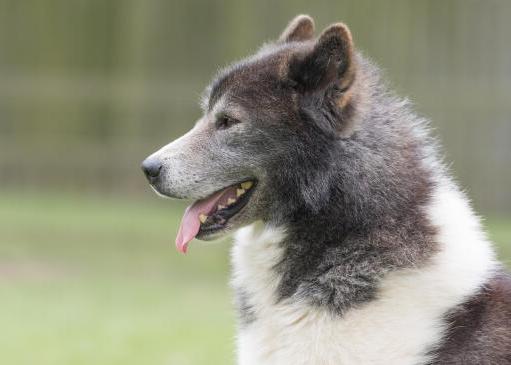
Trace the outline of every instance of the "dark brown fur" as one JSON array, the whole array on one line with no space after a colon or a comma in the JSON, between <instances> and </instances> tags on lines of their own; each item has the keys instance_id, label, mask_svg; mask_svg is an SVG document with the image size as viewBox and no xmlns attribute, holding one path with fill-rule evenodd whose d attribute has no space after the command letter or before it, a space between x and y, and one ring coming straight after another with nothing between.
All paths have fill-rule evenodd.
<instances>
[{"instance_id":1,"label":"dark brown fur","mask_svg":"<svg viewBox=\"0 0 511 365\"><path fill-rule=\"evenodd\" d=\"M447 315L446 322L449 324L444 343L432 353L436 358L430 365L504 365L511 364L511 276L505 273L499 273L488 282L487 286L481 289L480 293L471 298Z\"/></svg>"}]
</instances>

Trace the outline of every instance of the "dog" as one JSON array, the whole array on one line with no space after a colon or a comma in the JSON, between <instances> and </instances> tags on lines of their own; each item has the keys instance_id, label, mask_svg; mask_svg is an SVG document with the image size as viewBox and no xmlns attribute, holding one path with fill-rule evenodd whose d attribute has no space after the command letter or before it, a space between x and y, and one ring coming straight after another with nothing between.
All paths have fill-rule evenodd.
<instances>
[{"instance_id":1,"label":"dog","mask_svg":"<svg viewBox=\"0 0 511 365\"><path fill-rule=\"evenodd\" d=\"M203 114L191 131L148 157L141 165L154 191L166 197L196 200L184 213L176 241L178 251L185 252L191 239L211 240L236 231L232 254L232 280L239 316L237 347L239 365L442 364L511 364L511 279L499 264L475 214L439 156L437 143L430 135L428 122L415 114L408 102L388 90L377 67L355 50L350 30L343 23L332 24L316 37L312 18L302 14L291 21L276 41L266 44L254 55L223 70L206 90L202 102Z\"/></svg>"}]
</instances>

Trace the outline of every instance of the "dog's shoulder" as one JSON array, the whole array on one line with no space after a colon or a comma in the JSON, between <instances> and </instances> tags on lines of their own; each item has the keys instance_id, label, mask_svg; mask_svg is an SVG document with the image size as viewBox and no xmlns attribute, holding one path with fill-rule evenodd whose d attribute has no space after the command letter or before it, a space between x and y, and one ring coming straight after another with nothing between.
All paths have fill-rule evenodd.
<instances>
[{"instance_id":1,"label":"dog's shoulder","mask_svg":"<svg viewBox=\"0 0 511 365\"><path fill-rule=\"evenodd\" d=\"M499 271L481 290L445 316L448 326L444 343L434 351L435 359L434 364L511 364L511 275Z\"/></svg>"}]
</instances>

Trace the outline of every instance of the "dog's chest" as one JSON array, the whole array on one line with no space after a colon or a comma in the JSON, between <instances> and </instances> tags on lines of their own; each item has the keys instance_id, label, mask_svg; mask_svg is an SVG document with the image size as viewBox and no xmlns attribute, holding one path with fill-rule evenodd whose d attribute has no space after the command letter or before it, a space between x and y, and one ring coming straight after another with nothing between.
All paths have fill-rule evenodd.
<instances>
[{"instance_id":1,"label":"dog's chest","mask_svg":"<svg viewBox=\"0 0 511 365\"><path fill-rule=\"evenodd\" d=\"M444 289L438 283L451 273L450 269L434 263L428 268L421 270L404 270L387 275L382 281L378 299L365 304L358 308L349 310L344 316L336 316L323 309L307 305L292 298L277 303L275 294L280 279L273 269L283 253L279 243L285 235L283 231L254 226L239 230L233 252L233 288L243 292L245 312L250 313L247 323L241 325L238 335L238 360L240 365L266 364L323 365L358 364L423 364L428 362L427 352L443 338L443 315L460 300L461 293L452 292L449 282ZM438 294L444 290L449 294L444 297ZM445 262L444 257L438 262Z\"/></svg>"},{"instance_id":2,"label":"dog's chest","mask_svg":"<svg viewBox=\"0 0 511 365\"><path fill-rule=\"evenodd\" d=\"M238 334L238 360L240 365L265 364L306 364L310 365L371 364L421 364L427 360L423 353L440 338L441 329L438 322L439 314L438 308L432 308L420 303L420 296L415 300L409 299L420 292L409 278L395 278L396 283L385 289L390 295L381 300L374 301L360 308L351 310L342 317L331 314L325 310L289 299L276 303L275 294L279 279L273 268L280 258L282 253L279 243L284 236L283 231L252 226L239 231L233 253L233 285L236 290L242 290L246 301L243 305L250 313L250 322L242 325Z\"/></svg>"}]
</instances>

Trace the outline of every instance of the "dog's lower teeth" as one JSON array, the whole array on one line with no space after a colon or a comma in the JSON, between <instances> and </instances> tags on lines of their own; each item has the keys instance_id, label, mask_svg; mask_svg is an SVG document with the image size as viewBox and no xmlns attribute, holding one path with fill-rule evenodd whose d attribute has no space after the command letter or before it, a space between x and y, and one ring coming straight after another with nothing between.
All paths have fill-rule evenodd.
<instances>
[{"instance_id":1,"label":"dog's lower teeth","mask_svg":"<svg viewBox=\"0 0 511 365\"><path fill-rule=\"evenodd\" d=\"M240 184L243 189L246 190L250 189L253 185L253 182L249 181L245 181L247 182L244 182Z\"/></svg>"},{"instance_id":2,"label":"dog's lower teeth","mask_svg":"<svg viewBox=\"0 0 511 365\"><path fill-rule=\"evenodd\" d=\"M217 210L221 210L226 208L226 206L222 205L218 205Z\"/></svg>"},{"instance_id":3,"label":"dog's lower teeth","mask_svg":"<svg viewBox=\"0 0 511 365\"><path fill-rule=\"evenodd\" d=\"M234 204L236 201L236 199L230 198L227 200L227 204L230 205Z\"/></svg>"},{"instance_id":4,"label":"dog's lower teeth","mask_svg":"<svg viewBox=\"0 0 511 365\"><path fill-rule=\"evenodd\" d=\"M238 197L242 196L245 192L245 189L237 189L236 192L237 197Z\"/></svg>"},{"instance_id":5,"label":"dog's lower teeth","mask_svg":"<svg viewBox=\"0 0 511 365\"><path fill-rule=\"evenodd\" d=\"M208 217L208 216L204 214L200 214L199 217L199 219L201 223L205 223Z\"/></svg>"}]
</instances>

